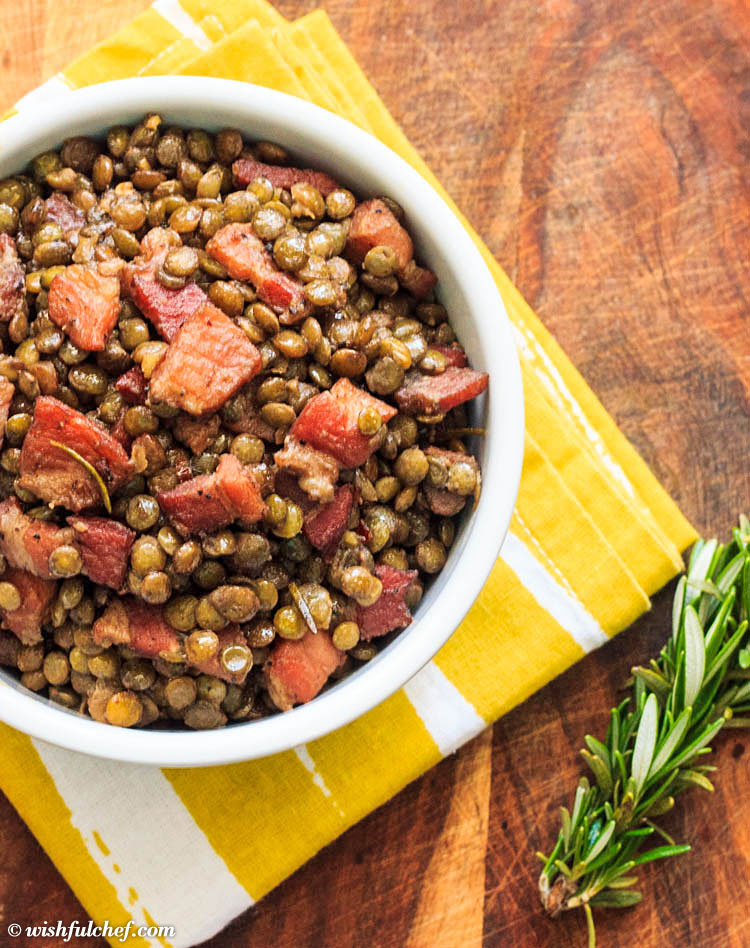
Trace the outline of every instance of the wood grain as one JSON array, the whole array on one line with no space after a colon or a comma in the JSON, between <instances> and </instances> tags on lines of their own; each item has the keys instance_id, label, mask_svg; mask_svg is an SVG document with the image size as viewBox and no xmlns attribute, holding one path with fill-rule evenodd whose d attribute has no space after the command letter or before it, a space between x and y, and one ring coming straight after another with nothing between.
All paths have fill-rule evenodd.
<instances>
[{"instance_id":1,"label":"wood grain","mask_svg":"<svg viewBox=\"0 0 750 948\"><path fill-rule=\"evenodd\" d=\"M2 78L0 85L0 112L4 112L23 95L60 70L73 59L102 40L148 6L146 0L38 0L4 0L0 6L0 67Z\"/></svg>"},{"instance_id":2,"label":"wood grain","mask_svg":"<svg viewBox=\"0 0 750 948\"><path fill-rule=\"evenodd\" d=\"M747 302L750 297L750 11L745 0L557 0L463 0L455 5L434 0L328 0L328 13L402 125L632 441L701 530L726 533L750 494L750 334ZM538 910L534 850L550 846L560 804L568 802L580 768L576 758L584 733L601 731L628 668L658 648L668 619L672 590L665 590L649 616L574 668L342 837L210 944L211 948L363 948L567 947L586 943L582 920L570 917L551 923ZM647 900L632 911L599 913L600 944L612 948L742 948L750 944L747 899L750 840L747 739L740 733L719 740L717 792L686 797L670 821L671 832L694 843L694 851L662 869L642 871ZM1 109L146 5L142 0L19 0L0 16ZM85 913L6 801L0 799L0 922L85 919ZM281 0L280 11L293 18L314 8L314 3Z\"/></svg>"}]
</instances>

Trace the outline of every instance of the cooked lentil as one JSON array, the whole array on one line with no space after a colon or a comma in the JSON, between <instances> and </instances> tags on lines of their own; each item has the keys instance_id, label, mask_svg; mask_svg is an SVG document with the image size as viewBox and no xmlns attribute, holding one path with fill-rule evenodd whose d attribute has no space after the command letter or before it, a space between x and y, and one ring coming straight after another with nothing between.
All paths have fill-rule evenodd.
<instances>
[{"instance_id":1,"label":"cooked lentil","mask_svg":"<svg viewBox=\"0 0 750 948\"><path fill-rule=\"evenodd\" d=\"M219 648L219 639L215 632L208 629L198 629L190 633L186 641L186 654L189 661L195 665L200 665L209 661L217 655Z\"/></svg>"},{"instance_id":2,"label":"cooked lentil","mask_svg":"<svg viewBox=\"0 0 750 948\"><path fill-rule=\"evenodd\" d=\"M169 707L177 711L183 711L193 704L196 699L198 692L198 686L193 678L185 676L179 676L168 681L165 687L165 696Z\"/></svg>"},{"instance_id":3,"label":"cooked lentil","mask_svg":"<svg viewBox=\"0 0 750 948\"><path fill-rule=\"evenodd\" d=\"M132 727L139 722L142 712L142 705L137 695L128 691L122 691L116 693L109 698L106 705L106 720L113 725L123 727Z\"/></svg>"}]
</instances>

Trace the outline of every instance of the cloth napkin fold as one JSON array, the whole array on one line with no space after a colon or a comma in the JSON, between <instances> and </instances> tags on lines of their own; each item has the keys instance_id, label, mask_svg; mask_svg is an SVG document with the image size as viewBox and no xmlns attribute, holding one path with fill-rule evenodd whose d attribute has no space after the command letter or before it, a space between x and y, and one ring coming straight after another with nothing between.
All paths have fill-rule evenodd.
<instances>
[{"instance_id":1,"label":"cloth napkin fold","mask_svg":"<svg viewBox=\"0 0 750 948\"><path fill-rule=\"evenodd\" d=\"M347 727L306 746L262 760L203 770L167 770L101 761L57 748L0 725L0 785L97 923L175 926L174 938L129 936L127 945L195 945L211 936L342 832L589 651L626 626L649 607L649 597L681 569L680 551L696 538L690 526L414 150L321 10L290 23L263 0L159 0L147 11L17 104L17 110L32 108L41 96L63 95L68 89L127 76L175 73L235 78L285 91L339 113L384 141L423 174L454 208L486 260L510 313L521 358L526 401L526 438L523 476L510 532L488 582L464 622L436 657L398 693Z\"/></svg>"}]
</instances>

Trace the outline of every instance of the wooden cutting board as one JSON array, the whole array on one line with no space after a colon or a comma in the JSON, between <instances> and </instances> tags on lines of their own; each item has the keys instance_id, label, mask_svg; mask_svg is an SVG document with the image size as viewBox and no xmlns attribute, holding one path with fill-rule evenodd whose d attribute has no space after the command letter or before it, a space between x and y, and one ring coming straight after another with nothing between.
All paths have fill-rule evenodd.
<instances>
[{"instance_id":1,"label":"wooden cutting board","mask_svg":"<svg viewBox=\"0 0 750 948\"><path fill-rule=\"evenodd\" d=\"M750 295L750 9L746 0L459 0L327 0L328 13L408 134L657 475L701 530L724 535L750 499L750 338L748 310ZM576 756L585 732L600 733L630 667L657 650L668 621L671 589L658 596L653 612L354 828L209 944L214 948L527 948L568 948L586 943L581 919L546 920L538 906L534 851L552 844L559 804L568 803L580 769ZM750 851L750 757L745 734L733 731L719 740L717 793L685 796L667 826L677 839L693 841L693 853L642 873L645 902L633 910L598 914L600 945L609 948L745 948L750 942L747 906ZM0 110L143 8L144 0L5 0L0 18ZM0 944L6 923L85 920L86 914L5 800L0 803ZM308 12L315 4L283 0L278 5L289 18ZM92 940L73 940L75 948L98 948Z\"/></svg>"}]
</instances>

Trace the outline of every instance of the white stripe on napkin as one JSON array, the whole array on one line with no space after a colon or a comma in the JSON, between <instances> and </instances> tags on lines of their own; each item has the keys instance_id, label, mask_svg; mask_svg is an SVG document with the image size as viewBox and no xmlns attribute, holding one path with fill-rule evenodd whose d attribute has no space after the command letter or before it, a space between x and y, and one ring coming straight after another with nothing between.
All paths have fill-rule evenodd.
<instances>
[{"instance_id":1,"label":"white stripe on napkin","mask_svg":"<svg viewBox=\"0 0 750 948\"><path fill-rule=\"evenodd\" d=\"M211 48L213 44L211 40L182 7L177 0L157 0L151 5L161 16L181 33L193 41L197 47L204 51Z\"/></svg>"},{"instance_id":2,"label":"white stripe on napkin","mask_svg":"<svg viewBox=\"0 0 750 948\"><path fill-rule=\"evenodd\" d=\"M434 662L430 661L404 686L403 690L443 755L451 754L467 741L483 730L487 725L470 703L448 679Z\"/></svg>"},{"instance_id":3,"label":"white stripe on napkin","mask_svg":"<svg viewBox=\"0 0 750 948\"><path fill-rule=\"evenodd\" d=\"M159 925L174 926L177 935L168 942L176 948L185 948L206 941L254 903L203 834L159 768L109 762L71 752L34 739L34 745L71 813L71 823L78 829L92 858L113 886L122 905L132 913L137 924L149 924L144 911ZM107 855L96 842L95 832L108 851ZM136 902L130 886L137 886Z\"/></svg>"},{"instance_id":4,"label":"white stripe on napkin","mask_svg":"<svg viewBox=\"0 0 750 948\"><path fill-rule=\"evenodd\" d=\"M515 574L524 587L549 614L566 630L585 652L591 651L608 641L608 637L597 622L579 601L557 582L546 570L540 561L533 555L519 538L509 531L502 547L500 557Z\"/></svg>"}]
</instances>

